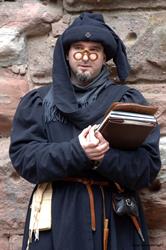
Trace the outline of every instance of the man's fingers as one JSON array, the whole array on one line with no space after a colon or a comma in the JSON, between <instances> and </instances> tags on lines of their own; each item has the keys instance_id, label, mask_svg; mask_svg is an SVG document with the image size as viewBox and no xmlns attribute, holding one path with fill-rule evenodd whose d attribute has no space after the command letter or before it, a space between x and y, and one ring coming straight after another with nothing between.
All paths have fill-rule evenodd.
<instances>
[{"instance_id":1,"label":"man's fingers","mask_svg":"<svg viewBox=\"0 0 166 250\"><path fill-rule=\"evenodd\" d=\"M80 133L78 137L81 145L84 150L85 150L87 143L87 136L91 127L90 124L87 128L83 129L81 133Z\"/></svg>"},{"instance_id":2,"label":"man's fingers","mask_svg":"<svg viewBox=\"0 0 166 250\"><path fill-rule=\"evenodd\" d=\"M96 145L96 147L99 143L100 142L98 138L96 138L95 133L95 129L96 125L94 125L94 126L90 128L88 136L88 141L94 145Z\"/></svg>"},{"instance_id":3,"label":"man's fingers","mask_svg":"<svg viewBox=\"0 0 166 250\"><path fill-rule=\"evenodd\" d=\"M100 142L104 143L102 142L107 142L100 132L98 130L95 134L96 138L97 138L101 141Z\"/></svg>"},{"instance_id":4,"label":"man's fingers","mask_svg":"<svg viewBox=\"0 0 166 250\"><path fill-rule=\"evenodd\" d=\"M103 137L100 132L95 132L95 127L97 126L89 126L86 128L80 133L79 138L80 143L85 152L89 159L94 160L102 160L105 154L109 149L109 144Z\"/></svg>"},{"instance_id":5,"label":"man's fingers","mask_svg":"<svg viewBox=\"0 0 166 250\"><path fill-rule=\"evenodd\" d=\"M100 152L105 151L107 151L110 147L109 148L109 143L107 142L100 144L96 147L96 150Z\"/></svg>"},{"instance_id":6,"label":"man's fingers","mask_svg":"<svg viewBox=\"0 0 166 250\"><path fill-rule=\"evenodd\" d=\"M90 124L87 128L83 129L80 135L83 135L81 136L86 137L88 134L91 128L91 126Z\"/></svg>"},{"instance_id":7,"label":"man's fingers","mask_svg":"<svg viewBox=\"0 0 166 250\"><path fill-rule=\"evenodd\" d=\"M99 156L106 153L109 149L110 148L108 144L106 142L105 144L101 144L100 146L100 144L97 146L93 148L89 147L87 147L87 151L89 155L94 156Z\"/></svg>"}]
</instances>

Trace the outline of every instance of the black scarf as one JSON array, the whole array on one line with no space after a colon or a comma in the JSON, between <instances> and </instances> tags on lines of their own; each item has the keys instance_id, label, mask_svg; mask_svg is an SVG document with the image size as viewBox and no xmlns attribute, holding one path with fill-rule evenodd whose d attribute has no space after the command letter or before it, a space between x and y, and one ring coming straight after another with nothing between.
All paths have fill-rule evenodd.
<instances>
[{"instance_id":1,"label":"black scarf","mask_svg":"<svg viewBox=\"0 0 166 250\"><path fill-rule=\"evenodd\" d=\"M100 122L103 117L103 116L112 103L112 102L119 101L123 95L128 89L129 88L125 85L117 84L112 84L110 81L110 84L101 91L100 94L97 99L90 104L80 109L79 106L77 110L69 114L70 113L65 113L59 110L54 104L53 86L51 87L49 91L45 97L43 102L44 104L44 113L45 123L54 122L54 121L58 121L62 123L66 123L69 121L74 124L74 125L80 129L84 129L86 127L90 124L92 125Z\"/></svg>"},{"instance_id":2,"label":"black scarf","mask_svg":"<svg viewBox=\"0 0 166 250\"><path fill-rule=\"evenodd\" d=\"M104 66L101 72L91 83L86 86L80 86L73 83L74 90L77 102L78 102L78 107L83 108L95 101L102 90L108 86L112 83L110 79L109 81L109 76L110 74L106 66Z\"/></svg>"}]
</instances>

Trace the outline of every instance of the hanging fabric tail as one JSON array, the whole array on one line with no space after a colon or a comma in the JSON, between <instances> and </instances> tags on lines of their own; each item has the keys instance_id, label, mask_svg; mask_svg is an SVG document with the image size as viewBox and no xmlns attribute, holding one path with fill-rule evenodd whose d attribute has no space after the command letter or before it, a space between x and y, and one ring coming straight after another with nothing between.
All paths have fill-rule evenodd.
<instances>
[{"instance_id":1,"label":"hanging fabric tail","mask_svg":"<svg viewBox=\"0 0 166 250\"><path fill-rule=\"evenodd\" d=\"M38 184L37 188L33 195L32 199L31 210L29 228L29 235L28 239L27 246L26 250L29 250L29 245L32 241L32 236L34 232L35 240L39 240L39 231L52 229L51 228L51 212L52 192L52 184L50 183L41 183L43 184Z\"/></svg>"}]
</instances>

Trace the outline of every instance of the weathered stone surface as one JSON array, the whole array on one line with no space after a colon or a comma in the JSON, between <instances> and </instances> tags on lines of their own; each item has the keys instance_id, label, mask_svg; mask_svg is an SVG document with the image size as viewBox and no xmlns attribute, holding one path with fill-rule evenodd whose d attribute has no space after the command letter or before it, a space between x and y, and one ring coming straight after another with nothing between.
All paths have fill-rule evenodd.
<instances>
[{"instance_id":1,"label":"weathered stone surface","mask_svg":"<svg viewBox=\"0 0 166 250\"><path fill-rule=\"evenodd\" d=\"M52 33L54 37L56 37L62 34L66 28L67 28L70 23L71 19L71 16L70 15L66 15L58 22L56 22L52 24Z\"/></svg>"},{"instance_id":2,"label":"weathered stone surface","mask_svg":"<svg viewBox=\"0 0 166 250\"><path fill-rule=\"evenodd\" d=\"M58 21L61 18L62 14L62 7L58 5L57 4L55 9L55 3L51 3L46 5L42 4L42 2L34 1L23 1L23 3L15 2L17 3L5 3L1 4L0 13L0 20L1 26L6 27L15 27L28 36L34 36L47 34L50 30L51 28L50 23Z\"/></svg>"},{"instance_id":3,"label":"weathered stone surface","mask_svg":"<svg viewBox=\"0 0 166 250\"><path fill-rule=\"evenodd\" d=\"M9 242L8 237L5 236L7 235L3 236L5 235L0 235L0 249L3 250L9 250Z\"/></svg>"},{"instance_id":4,"label":"weathered stone surface","mask_svg":"<svg viewBox=\"0 0 166 250\"><path fill-rule=\"evenodd\" d=\"M0 137L9 135L10 131L12 118L14 114L19 101L21 96L23 96L28 90L28 86L27 81L23 78L18 77L6 70L6 71L1 69L0 72Z\"/></svg>"},{"instance_id":5,"label":"weathered stone surface","mask_svg":"<svg viewBox=\"0 0 166 250\"><path fill-rule=\"evenodd\" d=\"M160 141L160 148L162 164L162 167L157 177L157 181L158 179L162 187L158 190L160 191L153 192L149 189L144 190L141 192L141 196L143 200L144 204L145 213L148 220L148 224L151 230L153 229L156 230L165 230L166 220L165 214L166 208L166 191L165 193L166 185L166 137L162 137Z\"/></svg>"},{"instance_id":6,"label":"weathered stone surface","mask_svg":"<svg viewBox=\"0 0 166 250\"><path fill-rule=\"evenodd\" d=\"M165 229L166 221L165 215L166 205L166 196L165 191L166 187L166 183L162 183L161 188L161 190L157 192L153 192L146 190L143 197L144 208L146 216L148 223L150 229L154 229L163 230ZM163 171L166 173L166 167ZM143 191L142 192L143 194Z\"/></svg>"},{"instance_id":7,"label":"weathered stone surface","mask_svg":"<svg viewBox=\"0 0 166 250\"><path fill-rule=\"evenodd\" d=\"M12 63L19 64L25 63L26 57L26 48L25 39L23 35L20 35L20 34L17 28L5 27L1 28L0 29L0 66L8 66L12 64Z\"/></svg>"},{"instance_id":8,"label":"weathered stone surface","mask_svg":"<svg viewBox=\"0 0 166 250\"><path fill-rule=\"evenodd\" d=\"M109 10L126 9L128 10L142 8L142 9L146 8L147 9L162 8L166 8L166 4L165 0L157 0L159 1L151 0L147 1L141 0L140 1L134 0L91 0L79 0L81 1L73 0L63 0L63 2L64 6L67 11L75 12L79 11L98 10Z\"/></svg>"},{"instance_id":9,"label":"weathered stone surface","mask_svg":"<svg viewBox=\"0 0 166 250\"><path fill-rule=\"evenodd\" d=\"M132 69L128 79L130 82L141 81L146 80L156 82L166 81L166 25L165 27L166 17L165 12L161 11L162 12L158 12L144 13L140 12L127 14L127 13L116 14L114 13L111 15L107 13L104 15L106 23L110 25L121 38L124 42L127 48L128 56L130 64Z\"/></svg>"},{"instance_id":10,"label":"weathered stone surface","mask_svg":"<svg viewBox=\"0 0 166 250\"><path fill-rule=\"evenodd\" d=\"M56 39L52 37L48 37L45 36L41 37L33 37L28 41L29 61L29 66L28 70L30 77L32 83L37 84L47 84L51 82L52 80L52 66L53 50L55 43Z\"/></svg>"},{"instance_id":11,"label":"weathered stone surface","mask_svg":"<svg viewBox=\"0 0 166 250\"><path fill-rule=\"evenodd\" d=\"M166 195L165 191L166 187L166 137L162 137L160 141L160 148L162 163L162 167L157 178L157 179L161 185L161 187L157 192L149 190L151 189L146 189L141 191L141 198L143 202L143 205L148 225L150 237L150 245L152 250L162 250L166 248L166 241L165 237L166 229L165 230L166 220L165 214L166 208Z\"/></svg>"},{"instance_id":12,"label":"weathered stone surface","mask_svg":"<svg viewBox=\"0 0 166 250\"><path fill-rule=\"evenodd\" d=\"M22 243L22 236L14 235L10 237L9 242L9 250L17 250L21 249Z\"/></svg>"},{"instance_id":13,"label":"weathered stone surface","mask_svg":"<svg viewBox=\"0 0 166 250\"><path fill-rule=\"evenodd\" d=\"M161 131L161 136L165 136L166 134L166 125L165 127L166 121L166 86L163 82L163 84L158 84L154 82L151 85L150 83L142 82L143 83L128 85L135 88L139 90L144 96L148 101L149 103L158 107L157 118L158 116L158 121L160 125Z\"/></svg>"},{"instance_id":14,"label":"weathered stone surface","mask_svg":"<svg viewBox=\"0 0 166 250\"><path fill-rule=\"evenodd\" d=\"M27 66L26 64L22 65L12 65L11 69L13 73L17 74L24 75L26 74Z\"/></svg>"},{"instance_id":15,"label":"weathered stone surface","mask_svg":"<svg viewBox=\"0 0 166 250\"><path fill-rule=\"evenodd\" d=\"M165 233L165 229L164 231L158 230L150 230L150 246L151 248L149 249L154 250L164 250L166 247L166 242Z\"/></svg>"},{"instance_id":16,"label":"weathered stone surface","mask_svg":"<svg viewBox=\"0 0 166 250\"><path fill-rule=\"evenodd\" d=\"M8 154L9 143L9 139L0 139L0 153L1 157L0 162L0 188L1 192L0 215L0 235L9 235L22 234L25 220L27 205L29 201L30 194L32 190L32 185L31 185L20 177L13 168L10 162Z\"/></svg>"}]
</instances>

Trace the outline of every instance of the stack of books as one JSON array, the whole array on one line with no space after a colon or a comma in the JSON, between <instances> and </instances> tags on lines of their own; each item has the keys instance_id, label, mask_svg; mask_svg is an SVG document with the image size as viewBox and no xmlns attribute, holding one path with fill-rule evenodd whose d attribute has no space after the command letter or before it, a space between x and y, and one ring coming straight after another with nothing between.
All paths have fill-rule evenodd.
<instances>
[{"instance_id":1,"label":"stack of books","mask_svg":"<svg viewBox=\"0 0 166 250\"><path fill-rule=\"evenodd\" d=\"M115 102L110 108L101 124L98 126L97 131L100 131L104 138L109 142L111 146L116 148L128 150L134 149L140 146L144 142L146 138L157 124L157 120L154 114L157 112L157 108L153 106L147 106L134 103L125 103Z\"/></svg>"}]
</instances>

